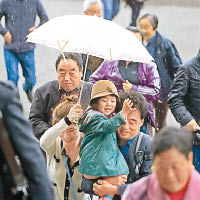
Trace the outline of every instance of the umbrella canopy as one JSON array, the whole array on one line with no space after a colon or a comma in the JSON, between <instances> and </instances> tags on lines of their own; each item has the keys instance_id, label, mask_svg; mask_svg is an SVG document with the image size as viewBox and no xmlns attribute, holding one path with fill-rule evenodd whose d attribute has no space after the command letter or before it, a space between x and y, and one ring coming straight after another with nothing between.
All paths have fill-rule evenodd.
<instances>
[{"instance_id":1,"label":"umbrella canopy","mask_svg":"<svg viewBox=\"0 0 200 200\"><path fill-rule=\"evenodd\" d=\"M29 34L27 38L26 42L37 43L45 45L49 47L55 48L63 52L71 52L82 53L98 57L109 60L123 60L146 63L149 64L153 59L146 49L136 37L129 31L113 22L95 16L79 15L67 15L65 16L57 17L47 22Z\"/></svg>"}]
</instances>

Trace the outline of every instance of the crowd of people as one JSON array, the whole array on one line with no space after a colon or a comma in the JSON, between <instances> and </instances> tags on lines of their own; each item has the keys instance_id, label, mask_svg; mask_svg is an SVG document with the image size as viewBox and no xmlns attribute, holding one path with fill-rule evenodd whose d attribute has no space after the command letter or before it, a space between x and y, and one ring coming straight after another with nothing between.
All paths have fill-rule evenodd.
<instances>
[{"instance_id":1,"label":"crowd of people","mask_svg":"<svg viewBox=\"0 0 200 200\"><path fill-rule=\"evenodd\" d=\"M0 199L11 200L17 199L96 200L118 199L127 200L198 200L200 193L200 134L200 128L200 53L184 64L173 42L158 32L158 17L154 14L147 13L139 17L137 25L136 23L139 12L144 4L144 0L130 0L125 2L133 9L132 21L127 30L143 44L154 59L148 64L124 60L109 61L93 56L89 56L88 63L88 68L84 70L86 59L86 55L73 52L60 54L55 61L56 80L50 80L37 88L33 95L33 88L36 82L34 55L34 45L24 42L26 35L35 29L35 19L38 14L40 21L39 26L48 21L48 17L40 0L1 0L0 5L0 18L5 16L5 27L0 23L0 32L3 36L5 41L4 50L5 61L9 82L0 81L0 133L6 137L0 137ZM112 20L119 11L119 0L84 0L83 5L83 11L85 15L103 17L108 20ZM16 86L19 78L18 71L18 62L22 67L25 80L23 87L31 104L29 119L25 119ZM181 128L168 127L166 121L168 106ZM83 77L83 71L87 72L84 81ZM2 144L12 143L11 147ZM19 180L22 173L24 181ZM83 92L79 92L83 85ZM15 157L11 152L15 151Z\"/></svg>"}]
</instances>

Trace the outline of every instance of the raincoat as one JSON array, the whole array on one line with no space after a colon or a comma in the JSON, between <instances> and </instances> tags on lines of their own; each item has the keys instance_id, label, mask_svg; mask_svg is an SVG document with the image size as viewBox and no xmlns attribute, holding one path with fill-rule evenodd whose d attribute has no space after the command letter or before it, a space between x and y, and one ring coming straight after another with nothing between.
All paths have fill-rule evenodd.
<instances>
[{"instance_id":1,"label":"raincoat","mask_svg":"<svg viewBox=\"0 0 200 200\"><path fill-rule=\"evenodd\" d=\"M122 119L120 112L110 119L109 119L104 115L101 112L93 110L90 107L85 113L82 118L80 122L80 131L85 133L85 136L81 143L80 151L81 163L79 169L79 171L83 174L91 176L98 176L102 177L111 176L115 176L129 173L128 167L125 160L118 147L117 144L116 132L119 127L125 123L124 119Z\"/></svg>"}]
</instances>

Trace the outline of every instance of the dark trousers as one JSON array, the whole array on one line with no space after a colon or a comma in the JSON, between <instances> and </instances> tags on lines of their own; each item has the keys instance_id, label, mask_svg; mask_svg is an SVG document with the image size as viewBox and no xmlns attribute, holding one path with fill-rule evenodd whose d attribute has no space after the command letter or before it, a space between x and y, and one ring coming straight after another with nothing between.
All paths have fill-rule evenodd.
<instances>
[{"instance_id":1,"label":"dark trousers","mask_svg":"<svg viewBox=\"0 0 200 200\"><path fill-rule=\"evenodd\" d=\"M168 109L168 106L167 101L164 101L161 103L157 101L154 101L155 113L156 125L159 130L165 126L166 126L166 121Z\"/></svg>"},{"instance_id":2,"label":"dark trousers","mask_svg":"<svg viewBox=\"0 0 200 200\"><path fill-rule=\"evenodd\" d=\"M130 26L136 26L137 24L137 19L139 15L140 11L143 6L143 2L137 2L133 0L132 1L128 1L128 5L131 7L132 13L131 20L132 20L130 24Z\"/></svg>"}]
</instances>

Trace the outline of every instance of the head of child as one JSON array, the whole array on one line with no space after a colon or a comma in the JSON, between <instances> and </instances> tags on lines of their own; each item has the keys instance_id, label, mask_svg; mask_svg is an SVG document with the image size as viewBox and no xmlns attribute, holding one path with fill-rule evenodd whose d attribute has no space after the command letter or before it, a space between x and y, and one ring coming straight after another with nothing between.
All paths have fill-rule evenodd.
<instances>
[{"instance_id":1,"label":"head of child","mask_svg":"<svg viewBox=\"0 0 200 200\"><path fill-rule=\"evenodd\" d=\"M119 101L118 94L117 90L115 86L111 81L105 80L100 80L93 85L90 102L90 107L94 110L96 110L102 113L106 116L109 117L112 113L116 111L116 108Z\"/></svg>"},{"instance_id":2,"label":"head of child","mask_svg":"<svg viewBox=\"0 0 200 200\"><path fill-rule=\"evenodd\" d=\"M70 95L72 96L67 96L59 103L58 104L53 110L52 117L52 126L53 126L66 116L69 112L71 107L77 103L78 99L79 98L75 95ZM71 144L76 143L80 138L80 133L78 128L79 127L74 124L70 124L64 132L60 135L60 137L64 143Z\"/></svg>"},{"instance_id":3,"label":"head of child","mask_svg":"<svg viewBox=\"0 0 200 200\"><path fill-rule=\"evenodd\" d=\"M148 103L145 97L142 94L135 92L124 93L126 92L120 94L120 99L119 110L123 105L123 103L125 99L129 98L133 104L132 108L134 109L128 113L130 114L127 115L127 123L119 127L118 132L118 136L121 141L125 141L125 142L137 136L140 131L140 129L144 122L144 120L148 113Z\"/></svg>"}]
</instances>

